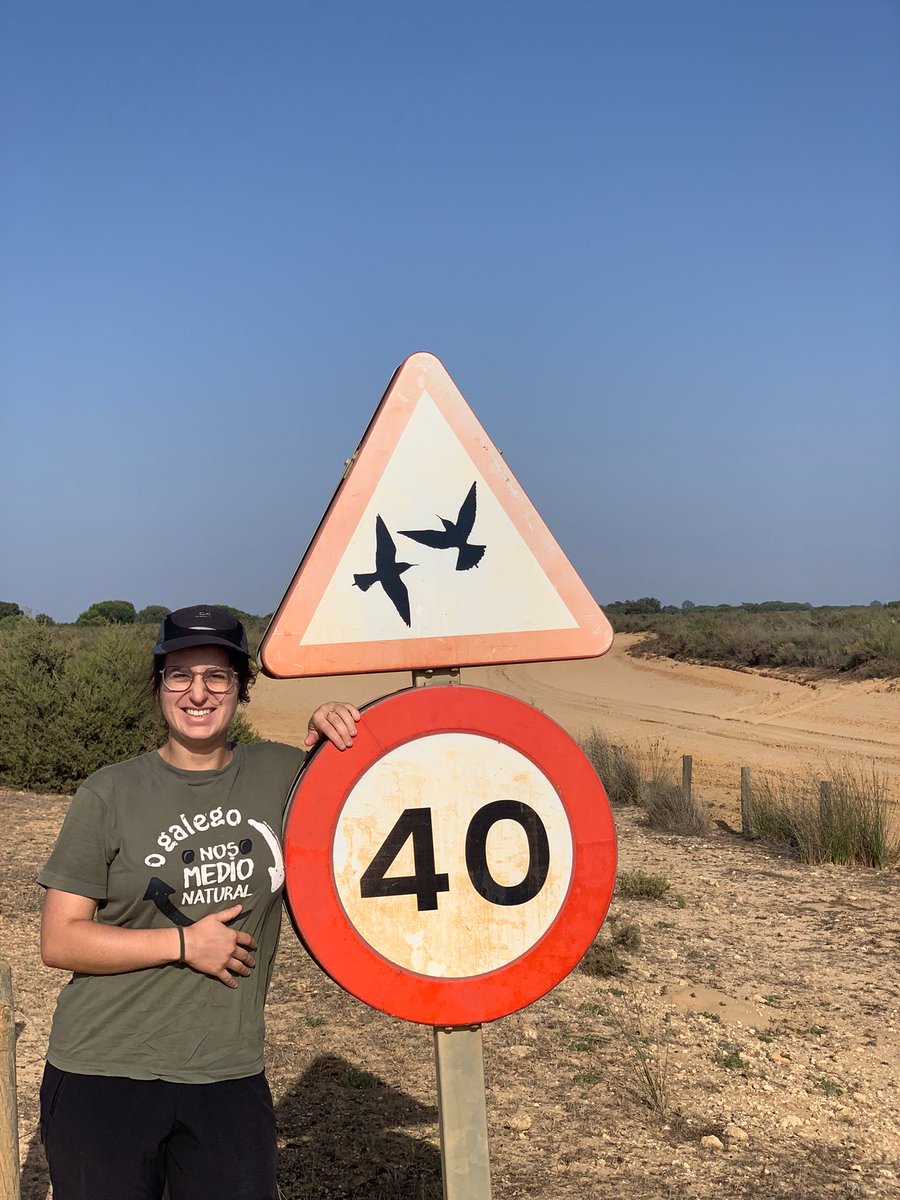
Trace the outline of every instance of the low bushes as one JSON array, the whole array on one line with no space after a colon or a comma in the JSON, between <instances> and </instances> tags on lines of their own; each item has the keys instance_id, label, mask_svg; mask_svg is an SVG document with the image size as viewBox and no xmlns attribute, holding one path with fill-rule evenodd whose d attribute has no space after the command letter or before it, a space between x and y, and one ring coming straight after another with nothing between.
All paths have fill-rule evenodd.
<instances>
[{"instance_id":1,"label":"low bushes","mask_svg":"<svg viewBox=\"0 0 900 1200\"><path fill-rule=\"evenodd\" d=\"M144 687L156 630L149 626L115 626L71 632L25 619L4 630L0 642L0 786L67 794L98 767L157 748L164 739L164 729L157 706ZM256 740L256 735L240 713L230 731L234 741Z\"/></svg>"},{"instance_id":2,"label":"low bushes","mask_svg":"<svg viewBox=\"0 0 900 1200\"><path fill-rule=\"evenodd\" d=\"M858 678L900 678L900 620L895 606L832 608L755 612L738 608L714 609L697 607L684 612L618 616L613 623L619 631L648 631L651 635L632 651L636 654L653 654L732 667L740 666L762 669L798 670L812 676L852 676Z\"/></svg>"}]
</instances>

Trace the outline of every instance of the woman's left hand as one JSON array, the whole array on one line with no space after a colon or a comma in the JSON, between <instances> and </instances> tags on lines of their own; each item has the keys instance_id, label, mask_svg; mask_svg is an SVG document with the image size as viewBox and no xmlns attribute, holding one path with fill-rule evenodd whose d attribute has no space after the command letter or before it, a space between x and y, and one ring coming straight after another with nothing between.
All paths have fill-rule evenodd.
<instances>
[{"instance_id":1,"label":"woman's left hand","mask_svg":"<svg viewBox=\"0 0 900 1200\"><path fill-rule=\"evenodd\" d=\"M357 723L360 719L360 711L349 702L335 701L328 701L319 706L310 717L308 725L308 733L304 743L306 747L315 747L324 736L340 750L349 748L357 732Z\"/></svg>"}]
</instances>

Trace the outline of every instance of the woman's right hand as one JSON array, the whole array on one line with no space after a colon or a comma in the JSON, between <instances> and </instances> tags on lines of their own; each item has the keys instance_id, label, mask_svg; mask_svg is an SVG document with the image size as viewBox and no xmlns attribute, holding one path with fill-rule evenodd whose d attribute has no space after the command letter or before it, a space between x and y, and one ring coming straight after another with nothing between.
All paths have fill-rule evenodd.
<instances>
[{"instance_id":1,"label":"woman's right hand","mask_svg":"<svg viewBox=\"0 0 900 1200\"><path fill-rule=\"evenodd\" d=\"M185 960L192 968L219 980L227 986L235 988L239 985L235 975L248 976L255 965L255 959L252 953L257 947L256 941L247 933L229 928L228 923L236 918L243 909L239 904L220 912L211 914L184 928Z\"/></svg>"}]
</instances>

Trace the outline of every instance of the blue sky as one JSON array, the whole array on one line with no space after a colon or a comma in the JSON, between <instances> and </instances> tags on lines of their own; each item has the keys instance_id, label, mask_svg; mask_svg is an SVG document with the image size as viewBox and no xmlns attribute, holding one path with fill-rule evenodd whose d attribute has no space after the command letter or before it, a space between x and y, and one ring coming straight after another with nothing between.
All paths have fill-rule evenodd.
<instances>
[{"instance_id":1,"label":"blue sky","mask_svg":"<svg viewBox=\"0 0 900 1200\"><path fill-rule=\"evenodd\" d=\"M10 2L2 22L1 373L2 399L0 596L68 621L93 601L111 598L176 606L208 598L263 614L275 607L395 366L415 349L439 355L599 602L651 594L669 603L791 599L843 604L900 598L900 6L885 0L736 3L731 0L453 4L410 3L58 2Z\"/></svg>"}]
</instances>

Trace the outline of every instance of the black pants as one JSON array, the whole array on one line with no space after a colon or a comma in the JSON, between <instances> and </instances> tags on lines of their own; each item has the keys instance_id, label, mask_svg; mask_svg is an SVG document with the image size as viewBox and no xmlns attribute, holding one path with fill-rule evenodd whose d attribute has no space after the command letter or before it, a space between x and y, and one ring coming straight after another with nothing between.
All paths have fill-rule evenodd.
<instances>
[{"instance_id":1,"label":"black pants","mask_svg":"<svg viewBox=\"0 0 900 1200\"><path fill-rule=\"evenodd\" d=\"M49 1164L54 1200L160 1200L165 1193L167 1200L276 1200L276 1127L270 1091L264 1074L208 1084L186 1084L62 1072L47 1062L41 1089L41 1134Z\"/></svg>"}]
</instances>

